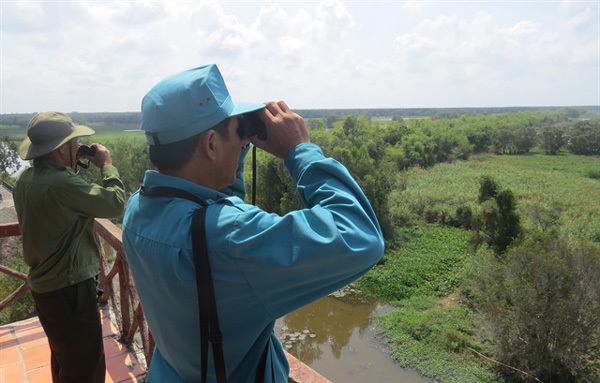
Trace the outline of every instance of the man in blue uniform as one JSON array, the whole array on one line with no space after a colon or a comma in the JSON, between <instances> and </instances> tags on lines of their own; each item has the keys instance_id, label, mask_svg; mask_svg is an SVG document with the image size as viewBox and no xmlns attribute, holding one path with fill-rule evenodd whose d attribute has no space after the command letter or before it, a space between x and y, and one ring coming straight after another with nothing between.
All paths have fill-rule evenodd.
<instances>
[{"instance_id":1,"label":"man in blue uniform","mask_svg":"<svg viewBox=\"0 0 600 383\"><path fill-rule=\"evenodd\" d=\"M216 65L207 65L169 76L154 86L142 101L143 127L150 145L150 158L159 171L146 171L141 193L134 194L129 201L124 218L123 243L145 314L156 345L148 377L148 382L200 381L201 376L199 319L191 231L192 213L201 206L187 199L152 195L153 191L165 186L183 190L207 203L205 224L208 256L212 273L227 376L229 382L287 382L289 367L281 344L273 332L275 320L350 283L368 271L381 257L384 246L380 227L368 200L345 167L333 159L324 157L319 147L312 144L303 119L281 101L262 104L234 103ZM306 208L280 216L244 203L243 164L249 142L284 160ZM239 117L255 112L266 125L267 139L238 135ZM208 357L208 381L215 381L214 358Z\"/></svg>"}]
</instances>

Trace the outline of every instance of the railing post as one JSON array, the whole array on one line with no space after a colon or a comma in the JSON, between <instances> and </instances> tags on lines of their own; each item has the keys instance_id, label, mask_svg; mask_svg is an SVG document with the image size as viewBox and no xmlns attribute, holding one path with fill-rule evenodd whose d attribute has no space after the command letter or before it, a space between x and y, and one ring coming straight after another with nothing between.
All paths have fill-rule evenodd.
<instances>
[{"instance_id":1,"label":"railing post","mask_svg":"<svg viewBox=\"0 0 600 383\"><path fill-rule=\"evenodd\" d=\"M129 333L131 324L130 301L130 297L128 292L129 274L128 266L124 258L124 253L119 250L116 261L119 266L119 280L120 302L122 321L122 329L121 340L124 341L129 338Z\"/></svg>"},{"instance_id":2,"label":"railing post","mask_svg":"<svg viewBox=\"0 0 600 383\"><path fill-rule=\"evenodd\" d=\"M0 311L9 306L16 300L25 294L29 290L29 286L25 283L3 300L0 304ZM0 265L0 272L19 279L26 281L27 279L27 275L23 273L13 270L5 266Z\"/></svg>"},{"instance_id":3,"label":"railing post","mask_svg":"<svg viewBox=\"0 0 600 383\"><path fill-rule=\"evenodd\" d=\"M20 227L18 223L0 223L0 238L21 235Z\"/></svg>"},{"instance_id":4,"label":"railing post","mask_svg":"<svg viewBox=\"0 0 600 383\"><path fill-rule=\"evenodd\" d=\"M29 291L29 286L25 283L12 293L0 303L0 311L9 306L16 300L22 296L28 291Z\"/></svg>"}]
</instances>

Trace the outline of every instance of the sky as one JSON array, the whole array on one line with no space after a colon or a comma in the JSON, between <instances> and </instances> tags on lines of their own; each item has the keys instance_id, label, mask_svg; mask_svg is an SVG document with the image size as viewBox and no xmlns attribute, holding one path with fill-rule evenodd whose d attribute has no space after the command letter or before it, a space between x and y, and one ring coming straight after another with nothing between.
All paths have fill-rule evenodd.
<instances>
[{"instance_id":1,"label":"sky","mask_svg":"<svg viewBox=\"0 0 600 383\"><path fill-rule=\"evenodd\" d=\"M284 100L293 109L498 107L513 106L567 106L600 105L600 9L598 0L531 1L524 0L400 1L132 1L0 1L0 113L29 113L53 110L68 112L114 112L139 111L142 97L163 77L194 67L214 63L219 67L234 101L257 102Z\"/></svg>"}]
</instances>

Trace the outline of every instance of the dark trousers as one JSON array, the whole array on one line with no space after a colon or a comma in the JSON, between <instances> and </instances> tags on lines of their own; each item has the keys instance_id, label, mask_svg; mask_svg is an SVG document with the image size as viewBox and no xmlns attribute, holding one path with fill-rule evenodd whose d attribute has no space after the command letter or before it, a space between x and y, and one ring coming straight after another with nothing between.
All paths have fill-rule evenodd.
<instances>
[{"instance_id":1,"label":"dark trousers","mask_svg":"<svg viewBox=\"0 0 600 383\"><path fill-rule=\"evenodd\" d=\"M102 329L94 280L90 279L80 283L55 291L47 293L32 293L39 319L48 338L51 351L51 365L53 382L58 383L103 383L105 379L105 360L102 335Z\"/></svg>"}]
</instances>

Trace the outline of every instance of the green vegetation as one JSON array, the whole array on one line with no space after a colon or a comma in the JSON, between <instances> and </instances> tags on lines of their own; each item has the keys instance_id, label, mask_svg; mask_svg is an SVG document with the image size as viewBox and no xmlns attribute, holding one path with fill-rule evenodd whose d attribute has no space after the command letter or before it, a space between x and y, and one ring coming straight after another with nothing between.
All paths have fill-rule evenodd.
<instances>
[{"instance_id":1,"label":"green vegetation","mask_svg":"<svg viewBox=\"0 0 600 383\"><path fill-rule=\"evenodd\" d=\"M379 110L346 116L330 111L305 111L312 139L326 154L344 163L370 199L386 237L387 250L381 262L356 283L364 293L398 306L396 310L382 315L380 319L397 361L441 382L522 382L537 378L544 382L597 382L600 378L600 156L600 114L596 108L557 108L545 110L496 110L491 114L473 114L466 110L439 110L428 114L423 110L394 110L391 115ZM150 168L145 141L141 132L122 132L137 127L136 114L83 114L75 116L98 131L93 140L108 146L129 192L138 189L145 169ZM295 186L282 162L258 151L257 205L266 210L281 214L302 207ZM2 115L0 135L24 133L23 119ZM97 181L98 172L90 168L83 177ZM251 190L250 165L246 169L247 191Z\"/></svg>"},{"instance_id":2,"label":"green vegetation","mask_svg":"<svg viewBox=\"0 0 600 383\"><path fill-rule=\"evenodd\" d=\"M479 318L478 336L488 341L486 352L492 355L494 359L515 369L503 369L507 380L522 378L522 370L544 382L576 382L597 381L599 361L600 285L600 246L572 241L561 235L558 226L546 232L533 231L521 241L508 249L502 256L483 254L472 264L464 283L465 291L470 306Z\"/></svg>"},{"instance_id":3,"label":"green vegetation","mask_svg":"<svg viewBox=\"0 0 600 383\"><path fill-rule=\"evenodd\" d=\"M484 176L481 180L478 201L481 207L480 211L476 216L469 220L470 225L473 232L469 241L475 252L482 243L486 243L497 255L502 254L512 242L515 239L522 233L520 222L520 218L516 212L516 201L513 192L509 189L503 189L502 191L492 178L488 176Z\"/></svg>"},{"instance_id":4,"label":"green vegetation","mask_svg":"<svg viewBox=\"0 0 600 383\"><path fill-rule=\"evenodd\" d=\"M0 326L27 318L33 316L35 312L33 299L28 292L15 301L6 309L0 312ZM5 266L12 269L26 274L28 272L28 268L22 259L20 249L16 247L17 240L13 238L0 238L0 248L2 251L0 255L0 262ZM24 281L0 272L0 300L4 299L12 293L22 285Z\"/></svg>"},{"instance_id":5,"label":"green vegetation","mask_svg":"<svg viewBox=\"0 0 600 383\"><path fill-rule=\"evenodd\" d=\"M388 241L387 249L382 262L360 280L359 286L363 292L390 303L398 303L405 299L410 299L416 297L444 297L450 295L459 287L460 275L465 263L472 255L467 246L468 231L457 228L428 225L403 228L395 244Z\"/></svg>"},{"instance_id":6,"label":"green vegetation","mask_svg":"<svg viewBox=\"0 0 600 383\"><path fill-rule=\"evenodd\" d=\"M147 142L145 136L143 132L138 130L130 130L128 131L119 131L109 132L103 131L94 135L87 140L91 141L97 141L110 148L111 144L116 141L125 141L135 143L141 143L146 144Z\"/></svg>"},{"instance_id":7,"label":"green vegetation","mask_svg":"<svg viewBox=\"0 0 600 383\"><path fill-rule=\"evenodd\" d=\"M413 297L403 301L402 308L386 314L382 314L379 319L392 347L392 355L401 366L416 369L439 382L462 383L473 382L482 383L503 382L502 378L490 368L478 355L471 351L481 347L473 343L472 336L478 328L470 310L463 306L445 306L432 297Z\"/></svg>"},{"instance_id":8,"label":"green vegetation","mask_svg":"<svg viewBox=\"0 0 600 383\"><path fill-rule=\"evenodd\" d=\"M15 142L9 140L8 136L3 136L5 137L0 138L0 180L8 178L10 169L15 169L18 165L18 161L17 146Z\"/></svg>"},{"instance_id":9,"label":"green vegetation","mask_svg":"<svg viewBox=\"0 0 600 383\"><path fill-rule=\"evenodd\" d=\"M569 155L549 156L538 154L523 156L496 156L484 154L475 156L469 161L438 165L427 170L417 168L408 170L399 177L398 186L390 195L390 212L396 225L418 223L424 219L431 223L460 226L457 211L471 209L475 215L479 210L478 197L480 177L488 174L499 184L513 191L518 202L517 211L520 216L528 218L522 221L525 230L545 225L539 211L556 211L556 223L566 235L572 236L598 242L600 238L600 206L597 202L599 187L598 179L590 177L600 166L600 158Z\"/></svg>"},{"instance_id":10,"label":"green vegetation","mask_svg":"<svg viewBox=\"0 0 600 383\"><path fill-rule=\"evenodd\" d=\"M89 144L93 142L98 142L106 146L110 150L112 162L117 168L125 187L126 193L131 193L137 190L142 183L145 171L153 168L149 159L148 146L144 136L138 132L127 132L119 136L115 133L108 133L100 134L89 137L82 138L79 142ZM93 166L91 166L86 170L81 171L83 176L88 182L94 182L99 183L101 180L100 170Z\"/></svg>"},{"instance_id":11,"label":"green vegetation","mask_svg":"<svg viewBox=\"0 0 600 383\"><path fill-rule=\"evenodd\" d=\"M588 175L600 166L600 158L569 155L477 156L470 161L437 165L429 170L411 169L398 178L398 187L390 198L390 204L396 212L397 222L410 222L386 253L384 260L358 282L365 293L398 305L399 309L381 317L382 324L390 340L394 357L400 362L442 382L529 381L528 374L546 382L594 382L599 378L600 304L600 207L596 201L600 191L600 182ZM478 203L496 195L499 189L511 191L516 198L515 211L519 214L526 233L524 239L513 243L505 252L494 252L484 246L475 254L467 250L469 234L465 211L473 211L473 217L483 210ZM456 307L442 304L444 295L464 303Z\"/></svg>"}]
</instances>

